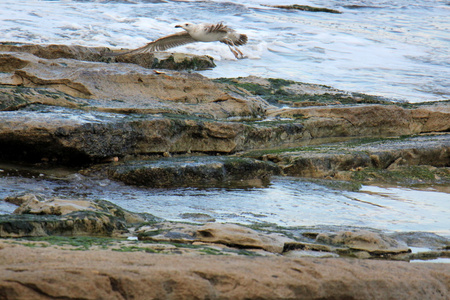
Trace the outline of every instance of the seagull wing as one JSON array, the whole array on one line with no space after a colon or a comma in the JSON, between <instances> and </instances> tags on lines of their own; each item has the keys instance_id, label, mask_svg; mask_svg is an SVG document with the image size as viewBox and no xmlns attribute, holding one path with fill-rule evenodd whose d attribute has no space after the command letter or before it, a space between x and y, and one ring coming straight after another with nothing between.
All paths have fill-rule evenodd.
<instances>
[{"instance_id":1,"label":"seagull wing","mask_svg":"<svg viewBox=\"0 0 450 300\"><path fill-rule=\"evenodd\" d=\"M144 46L133 50L122 52L111 53L106 55L115 56L129 54L139 54L152 52L159 51L163 51L167 49L183 45L190 43L196 42L196 40L191 37L186 31L181 32L170 35L163 37L151 42Z\"/></svg>"}]
</instances>

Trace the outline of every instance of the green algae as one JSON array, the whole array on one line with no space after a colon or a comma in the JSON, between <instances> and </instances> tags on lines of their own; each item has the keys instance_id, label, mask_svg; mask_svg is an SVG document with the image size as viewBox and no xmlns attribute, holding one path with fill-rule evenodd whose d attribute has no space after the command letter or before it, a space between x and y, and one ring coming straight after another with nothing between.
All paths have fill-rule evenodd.
<instances>
[{"instance_id":1,"label":"green algae","mask_svg":"<svg viewBox=\"0 0 450 300\"><path fill-rule=\"evenodd\" d=\"M74 250L88 250L95 246L99 247L101 249L106 249L111 246L118 242L123 241L123 239L104 237L81 236L54 236L34 237L28 237L16 239L19 241L41 242L45 242L51 245L58 246L69 246L74 247ZM49 245L44 244L30 243L21 243L22 245L30 247L48 247Z\"/></svg>"},{"instance_id":2,"label":"green algae","mask_svg":"<svg viewBox=\"0 0 450 300\"><path fill-rule=\"evenodd\" d=\"M214 80L215 82L228 84L245 90L254 95L259 96L273 105L290 104L295 106L295 103L304 103L307 105L321 105L341 103L342 104L357 104L361 103L372 104L392 104L392 102L383 97L370 95L359 93L349 93L342 91L338 91L328 86L310 84L289 80L273 78L266 79L269 85L264 85L256 83L242 81L243 77L238 78L219 78ZM292 86L297 84L320 89L321 91L317 93L297 93L288 91L286 87Z\"/></svg>"},{"instance_id":3,"label":"green algae","mask_svg":"<svg viewBox=\"0 0 450 300\"><path fill-rule=\"evenodd\" d=\"M352 180L360 182L380 182L395 183L405 185L413 185L428 184L432 183L436 184L440 183L446 183L450 182L450 168L437 168L424 165L413 165L411 166L399 166L394 169L378 169L372 167L353 172L351 176Z\"/></svg>"}]
</instances>

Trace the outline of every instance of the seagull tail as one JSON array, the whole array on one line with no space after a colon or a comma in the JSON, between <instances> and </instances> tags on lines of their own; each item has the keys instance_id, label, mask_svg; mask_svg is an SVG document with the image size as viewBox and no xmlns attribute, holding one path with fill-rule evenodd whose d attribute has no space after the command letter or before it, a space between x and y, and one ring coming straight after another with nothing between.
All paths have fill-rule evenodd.
<instances>
[{"instance_id":1,"label":"seagull tail","mask_svg":"<svg viewBox=\"0 0 450 300\"><path fill-rule=\"evenodd\" d=\"M160 50L164 50L162 49L158 49L163 47L154 47L156 46L151 42L142 47L135 49L131 50L119 51L104 53L105 56L109 56L110 57L125 55L130 54L139 54L143 53L154 52Z\"/></svg>"}]
</instances>

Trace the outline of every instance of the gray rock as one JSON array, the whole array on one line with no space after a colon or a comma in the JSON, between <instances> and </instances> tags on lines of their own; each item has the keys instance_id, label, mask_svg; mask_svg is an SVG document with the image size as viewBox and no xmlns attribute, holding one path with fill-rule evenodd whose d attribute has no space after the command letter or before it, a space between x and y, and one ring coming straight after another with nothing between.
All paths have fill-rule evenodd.
<instances>
[{"instance_id":1,"label":"gray rock","mask_svg":"<svg viewBox=\"0 0 450 300\"><path fill-rule=\"evenodd\" d=\"M200 157L193 157L165 158L153 161L128 162L108 167L108 174L109 178L134 185L153 187L199 186L262 186L268 184L271 176L279 173L279 169L275 164L247 158L231 157Z\"/></svg>"}]
</instances>

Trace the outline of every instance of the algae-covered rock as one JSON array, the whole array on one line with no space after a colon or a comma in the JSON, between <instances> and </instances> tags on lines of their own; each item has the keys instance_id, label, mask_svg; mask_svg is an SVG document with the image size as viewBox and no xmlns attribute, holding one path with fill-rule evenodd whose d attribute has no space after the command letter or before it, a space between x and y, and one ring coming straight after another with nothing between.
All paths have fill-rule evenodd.
<instances>
[{"instance_id":1,"label":"algae-covered rock","mask_svg":"<svg viewBox=\"0 0 450 300\"><path fill-rule=\"evenodd\" d=\"M54 198L46 199L42 196L31 194L25 194L21 195L15 195L5 198L6 201L20 206L15 210L13 215L8 215L0 216L0 237L44 236L51 235L83 235L108 236L120 234L127 231L127 227L145 222L161 221L162 220L149 214L133 213L122 208L108 201L102 200L68 199Z\"/></svg>"},{"instance_id":2,"label":"algae-covered rock","mask_svg":"<svg viewBox=\"0 0 450 300\"><path fill-rule=\"evenodd\" d=\"M30 214L16 215L0 215L0 237L46 236L51 235L62 235L73 236L77 235L92 236L110 236L126 232L126 226L125 222L108 214L99 212L89 211L76 211L63 216L49 215L34 215Z\"/></svg>"},{"instance_id":3,"label":"algae-covered rock","mask_svg":"<svg viewBox=\"0 0 450 300\"><path fill-rule=\"evenodd\" d=\"M0 158L33 161L49 160L67 164L80 165L84 163L115 157L121 157L129 155L146 155L150 154L203 152L204 153L222 153L226 154L247 149L270 147L290 143L303 138L303 129L301 125L296 123L254 124L244 124L237 122L224 122L195 118L191 119L173 116L166 117L159 115L142 115L134 116L51 107L36 105L17 111L0 112Z\"/></svg>"},{"instance_id":4,"label":"algae-covered rock","mask_svg":"<svg viewBox=\"0 0 450 300\"><path fill-rule=\"evenodd\" d=\"M177 158L165 158L153 161L130 162L108 167L108 176L112 179L121 181L128 184L152 187L198 186L244 186L253 185L260 186L268 183L272 175L279 174L279 169L275 164L247 158L231 157L181 157Z\"/></svg>"},{"instance_id":5,"label":"algae-covered rock","mask_svg":"<svg viewBox=\"0 0 450 300\"><path fill-rule=\"evenodd\" d=\"M292 5L264 5L266 6L276 8L292 10L296 10L312 12L324 12L328 13L341 14L341 12L337 10L328 8L320 7L315 7L307 5L302 5L294 4Z\"/></svg>"}]
</instances>

